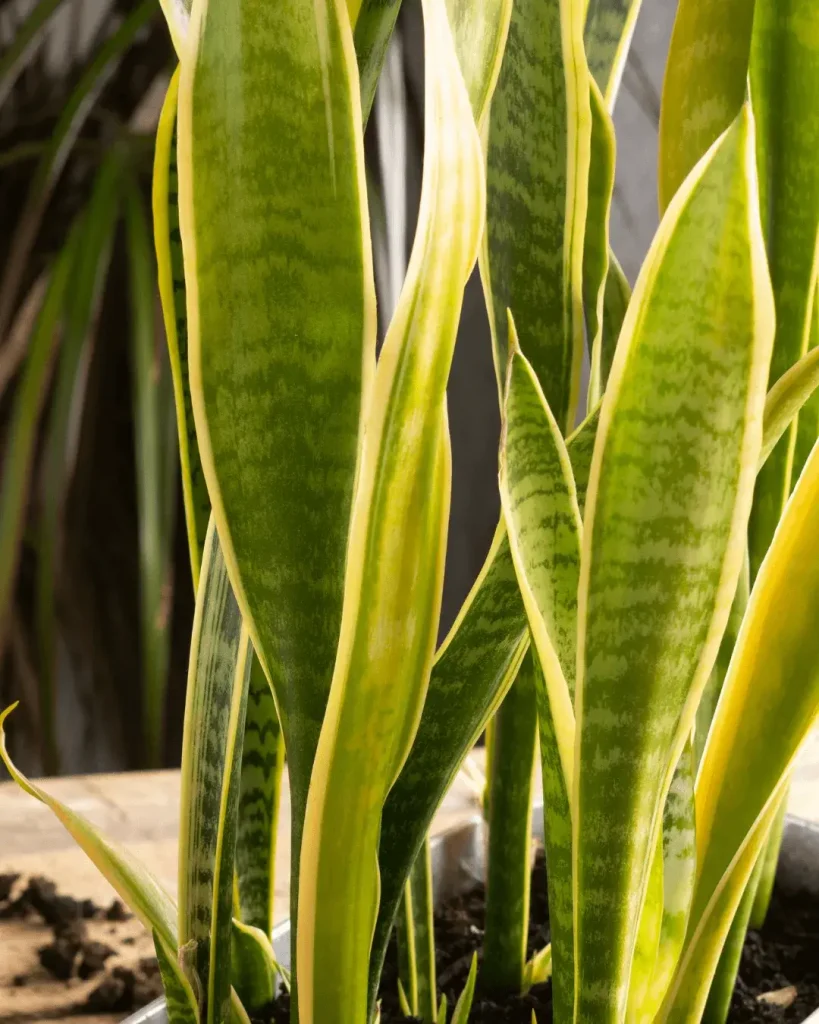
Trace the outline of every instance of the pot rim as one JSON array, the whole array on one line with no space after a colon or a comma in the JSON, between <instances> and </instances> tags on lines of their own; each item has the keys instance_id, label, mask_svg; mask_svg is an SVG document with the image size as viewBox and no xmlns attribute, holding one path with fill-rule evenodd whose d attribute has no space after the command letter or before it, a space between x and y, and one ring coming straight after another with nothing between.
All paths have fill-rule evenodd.
<instances>
[{"instance_id":1,"label":"pot rim","mask_svg":"<svg viewBox=\"0 0 819 1024\"><path fill-rule=\"evenodd\" d=\"M433 891L435 904L465 891L485 876L484 819L476 811L433 837L430 843L433 878ZM819 824L793 815L787 815L778 873L784 886L793 890L805 889L819 896ZM122 1024L168 1024L164 997L160 997L127 1018ZM290 962L290 921L288 917L274 928L272 942L277 959L286 968ZM543 839L542 802L535 801L532 836ZM804 1019L803 1024L819 1024L819 1008Z\"/></svg>"}]
</instances>

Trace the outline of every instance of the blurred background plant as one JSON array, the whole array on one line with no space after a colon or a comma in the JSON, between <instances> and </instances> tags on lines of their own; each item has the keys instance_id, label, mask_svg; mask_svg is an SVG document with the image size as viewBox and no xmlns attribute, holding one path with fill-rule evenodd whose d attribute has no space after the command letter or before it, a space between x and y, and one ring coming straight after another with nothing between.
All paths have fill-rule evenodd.
<instances>
[{"instance_id":1,"label":"blurred background plant","mask_svg":"<svg viewBox=\"0 0 819 1024\"><path fill-rule=\"evenodd\" d=\"M156 0L114 0L106 5L75 0L1 0L0 7L0 409L0 697L5 702L23 697L17 756L32 770L46 773L138 767L163 763L179 749L179 737L164 732L166 699L178 709L168 720L180 721L192 601L184 539L178 534L175 422L169 372L156 290L149 201L154 131L172 60Z\"/></svg>"}]
</instances>

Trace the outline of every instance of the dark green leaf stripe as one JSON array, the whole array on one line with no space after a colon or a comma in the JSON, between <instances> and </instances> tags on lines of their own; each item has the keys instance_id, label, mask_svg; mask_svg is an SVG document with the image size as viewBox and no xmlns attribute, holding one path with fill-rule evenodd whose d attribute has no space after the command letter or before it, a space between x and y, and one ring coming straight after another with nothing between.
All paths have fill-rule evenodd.
<instances>
[{"instance_id":1,"label":"dark green leaf stripe","mask_svg":"<svg viewBox=\"0 0 819 1024\"><path fill-rule=\"evenodd\" d=\"M236 856L236 866L242 922L259 929L270 937L274 924L275 869L277 829L279 813L280 786L284 761L284 744L271 690L260 664L254 656L251 672L241 767L241 789Z\"/></svg>"},{"instance_id":2,"label":"dark green leaf stripe","mask_svg":"<svg viewBox=\"0 0 819 1024\"><path fill-rule=\"evenodd\" d=\"M249 641L229 581L216 530L213 522L207 536L193 629L183 739L181 804L186 814L180 828L179 931L181 945L194 942L196 971L207 993L208 1024L219 1024L226 1019L230 988L230 953L233 889L233 873L239 797L241 749L249 673Z\"/></svg>"},{"instance_id":3,"label":"dark green leaf stripe","mask_svg":"<svg viewBox=\"0 0 819 1024\"><path fill-rule=\"evenodd\" d=\"M496 85L506 44L513 4L511 0L486 0L478 5L470 0L446 0L447 11L457 53L476 123L479 128L483 126Z\"/></svg>"},{"instance_id":4,"label":"dark green leaf stripe","mask_svg":"<svg viewBox=\"0 0 819 1024\"><path fill-rule=\"evenodd\" d=\"M763 220L776 304L777 329L770 380L775 381L806 352L810 331L810 314L816 278L817 232L819 228L819 165L815 159L819 137L819 108L815 102L819 91L819 7L811 0L759 0L755 5L750 78L752 100L759 127L757 147ZM791 489L796 427L794 423L772 453L758 478L749 533L751 577L755 576L766 553Z\"/></svg>"},{"instance_id":5,"label":"dark green leaf stripe","mask_svg":"<svg viewBox=\"0 0 819 1024\"><path fill-rule=\"evenodd\" d=\"M516 678L494 718L491 760L488 764L488 812L487 882L483 953L482 986L489 993L518 993L522 990L528 938L531 856L532 784L537 726L533 656L531 650L525 658Z\"/></svg>"},{"instance_id":6,"label":"dark green leaf stripe","mask_svg":"<svg viewBox=\"0 0 819 1024\"><path fill-rule=\"evenodd\" d=\"M591 141L591 156L588 189L588 204L583 259L583 286L586 329L591 353L590 379L587 406L593 409L599 401L605 382L603 375L603 333L606 325L604 312L610 254L609 239L609 221L614 184L615 162L615 140L613 124L597 84L590 78L590 91L592 122Z\"/></svg>"},{"instance_id":7,"label":"dark green leaf stripe","mask_svg":"<svg viewBox=\"0 0 819 1024\"><path fill-rule=\"evenodd\" d=\"M291 919L297 921L299 850L308 785L338 644L349 519L358 455L359 423L374 363L375 309L368 224L366 220L361 119L353 49L346 12L339 12L336 0L298 0L285 4L252 4L230 1L196 6L191 31L191 54L183 61L179 97L179 163L180 209L188 299L191 388L200 452L233 586L269 680L274 684L287 748L292 804Z\"/></svg>"},{"instance_id":8,"label":"dark green leaf stripe","mask_svg":"<svg viewBox=\"0 0 819 1024\"><path fill-rule=\"evenodd\" d=\"M487 161L487 231L483 267L499 384L503 382L508 354L506 309L513 310L520 334L527 342L527 356L541 381L551 410L561 428L567 432L574 424L583 344L582 303L582 256L591 132L588 75L582 51L580 5L574 0L545 4L537 0L520 0L514 4L505 52L489 118Z\"/></svg>"},{"instance_id":9,"label":"dark green leaf stripe","mask_svg":"<svg viewBox=\"0 0 819 1024\"><path fill-rule=\"evenodd\" d=\"M748 106L676 195L656 236L627 313L601 412L587 498L579 595L576 776L573 803L578 1020L616 1022L624 1013L639 912L668 787L725 628L742 561L749 504L762 437L762 416L773 329L773 311L763 247L755 175L753 118Z\"/></svg>"},{"instance_id":10,"label":"dark green leaf stripe","mask_svg":"<svg viewBox=\"0 0 819 1024\"><path fill-rule=\"evenodd\" d=\"M176 121L179 75L178 68L172 77L160 117L157 133L153 178L153 210L154 240L157 259L159 288L174 387L185 515L194 589L198 588L202 552L211 509L196 438L190 389L188 361L188 337L184 270L181 235L179 225Z\"/></svg>"},{"instance_id":11,"label":"dark green leaf stripe","mask_svg":"<svg viewBox=\"0 0 819 1024\"><path fill-rule=\"evenodd\" d=\"M643 0L588 0L584 37L589 68L603 96L608 110L612 111L620 84L637 18Z\"/></svg>"}]
</instances>

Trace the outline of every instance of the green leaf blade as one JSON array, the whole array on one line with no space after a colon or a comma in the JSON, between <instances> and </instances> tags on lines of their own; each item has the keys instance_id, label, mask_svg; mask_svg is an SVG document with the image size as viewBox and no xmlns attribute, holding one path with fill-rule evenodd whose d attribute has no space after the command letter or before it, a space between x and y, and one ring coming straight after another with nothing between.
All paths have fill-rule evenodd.
<instances>
[{"instance_id":1,"label":"green leaf blade","mask_svg":"<svg viewBox=\"0 0 819 1024\"><path fill-rule=\"evenodd\" d=\"M579 1016L588 1021L616 1021L624 1011L637 922L648 876L652 838L657 833L667 788L717 651L741 567L745 529L761 440L762 410L773 332L772 302L763 249L755 181L753 120L747 108L692 174L667 213L644 266L627 315L601 413L587 499L579 597L576 776L573 804Z\"/></svg>"},{"instance_id":2,"label":"green leaf blade","mask_svg":"<svg viewBox=\"0 0 819 1024\"><path fill-rule=\"evenodd\" d=\"M187 287L191 390L200 453L232 583L258 655L275 690L287 747L293 811L291 917L297 921L299 851L308 784L331 680L340 628L344 573L362 413L367 406L374 361L375 311L369 235L366 217L360 108L351 33L346 7L336 0L302 0L284 5L250 5L233 0L195 9L191 29L191 57L182 62L178 122L180 213Z\"/></svg>"},{"instance_id":3,"label":"green leaf blade","mask_svg":"<svg viewBox=\"0 0 819 1024\"><path fill-rule=\"evenodd\" d=\"M214 523L207 536L193 629L183 738L179 878L179 933L181 945L194 944L196 970L207 992L208 1024L221 1024L228 1018L230 994L230 953L233 900L233 870L239 796L241 752L250 665L250 644L230 583Z\"/></svg>"},{"instance_id":4,"label":"green leaf blade","mask_svg":"<svg viewBox=\"0 0 819 1024\"><path fill-rule=\"evenodd\" d=\"M359 1021L368 1010L368 951L378 907L377 858L382 806L407 757L418 726L432 664L440 603L450 481L450 455L445 393L465 283L474 264L481 232L484 197L481 149L442 0L425 3L426 74L425 157L420 216L407 277L378 362L366 427L350 535L341 635L330 698L310 786L301 861L298 949L300 1016L306 1023ZM324 971L328 956L336 959L338 971Z\"/></svg>"},{"instance_id":5,"label":"green leaf blade","mask_svg":"<svg viewBox=\"0 0 819 1024\"><path fill-rule=\"evenodd\" d=\"M490 112L487 148L487 233L482 265L499 385L503 381L509 350L506 309L512 309L529 358L545 390L550 408L564 433L573 427L578 398L583 339L582 263L591 139L591 121L588 74L582 49L581 5L576 2L542 4L534 0L514 4L504 57Z\"/></svg>"}]
</instances>

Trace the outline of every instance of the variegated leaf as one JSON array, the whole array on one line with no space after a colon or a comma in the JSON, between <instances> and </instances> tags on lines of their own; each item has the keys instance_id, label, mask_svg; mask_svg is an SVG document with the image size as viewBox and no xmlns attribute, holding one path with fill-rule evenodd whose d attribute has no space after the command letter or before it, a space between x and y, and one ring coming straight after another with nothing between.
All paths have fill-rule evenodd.
<instances>
[{"instance_id":1,"label":"variegated leaf","mask_svg":"<svg viewBox=\"0 0 819 1024\"><path fill-rule=\"evenodd\" d=\"M378 909L377 853L383 804L409 753L421 713L432 664L440 603L450 479L449 440L445 409L445 390L456 334L463 289L477 254L484 200L481 151L443 0L427 0L424 7L426 50L425 162L419 220L407 277L379 359L366 424L350 534L340 641L329 702L310 784L301 861L298 943L299 1014L304 1024L359 1021L368 1013L368 951ZM323 968L330 959L337 965L331 973Z\"/></svg>"},{"instance_id":2,"label":"variegated leaf","mask_svg":"<svg viewBox=\"0 0 819 1024\"><path fill-rule=\"evenodd\" d=\"M742 560L744 537L762 434L762 413L773 332L773 312L759 217L752 115L748 106L697 166L668 209L644 265L624 323L600 415L586 505L579 591L576 775L572 800L578 1005L574 1011L585 1021L616 1021L624 1014L638 919L667 791L725 627Z\"/></svg>"}]
</instances>

